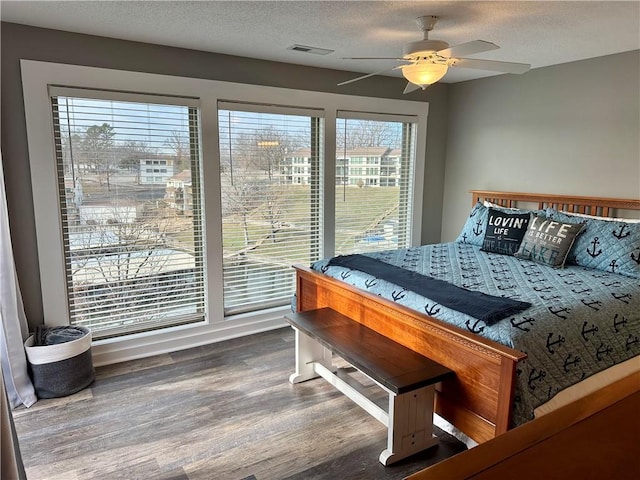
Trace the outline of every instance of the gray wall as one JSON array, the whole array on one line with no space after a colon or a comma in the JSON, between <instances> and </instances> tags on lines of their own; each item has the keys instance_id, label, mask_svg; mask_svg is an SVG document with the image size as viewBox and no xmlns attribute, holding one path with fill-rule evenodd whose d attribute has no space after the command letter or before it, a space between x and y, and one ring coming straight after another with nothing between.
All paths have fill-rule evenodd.
<instances>
[{"instance_id":1,"label":"gray wall","mask_svg":"<svg viewBox=\"0 0 640 480\"><path fill-rule=\"evenodd\" d=\"M470 189L480 189L630 198L640 198L640 50L533 70L524 75L507 75L450 85L449 97L442 235L442 241L449 241L457 236L470 209Z\"/></svg>"},{"instance_id":2,"label":"gray wall","mask_svg":"<svg viewBox=\"0 0 640 480\"><path fill-rule=\"evenodd\" d=\"M401 95L406 82L396 78L377 77L338 88L337 83L351 77L345 72L279 63L148 44L138 43L31 27L3 22L1 26L1 143L11 230L17 269L28 319L32 326L42 322L42 305L26 134L19 60L26 59L227 81L317 91L365 96L416 100L430 103L426 160L423 243L439 242L441 224L448 85L438 84L425 91L418 91L408 95Z\"/></svg>"}]
</instances>

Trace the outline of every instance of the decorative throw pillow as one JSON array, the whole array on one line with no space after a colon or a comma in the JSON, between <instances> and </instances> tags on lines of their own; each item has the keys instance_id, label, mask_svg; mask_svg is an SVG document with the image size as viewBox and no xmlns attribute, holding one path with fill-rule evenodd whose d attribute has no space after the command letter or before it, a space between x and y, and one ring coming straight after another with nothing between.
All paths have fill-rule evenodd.
<instances>
[{"instance_id":1,"label":"decorative throw pillow","mask_svg":"<svg viewBox=\"0 0 640 480\"><path fill-rule=\"evenodd\" d=\"M577 235L581 232L583 225L581 224L559 222L551 219L532 214L527 231L524 236L518 250L514 255L518 258L530 260L555 267L562 267Z\"/></svg>"},{"instance_id":2,"label":"decorative throw pillow","mask_svg":"<svg viewBox=\"0 0 640 480\"><path fill-rule=\"evenodd\" d=\"M640 278L640 224L622 221L615 219L599 219L580 217L549 209L550 218L558 221L580 223L584 224L584 231L576 241L568 255L567 261L584 267Z\"/></svg>"},{"instance_id":3,"label":"decorative throw pillow","mask_svg":"<svg viewBox=\"0 0 640 480\"><path fill-rule=\"evenodd\" d=\"M530 219L530 213L522 213L506 212L489 206L488 211L488 218L486 230L481 250L491 252L507 255L513 255L518 249L527 230Z\"/></svg>"},{"instance_id":4,"label":"decorative throw pillow","mask_svg":"<svg viewBox=\"0 0 640 480\"><path fill-rule=\"evenodd\" d=\"M466 222L461 232L455 241L458 243L464 243L478 246L482 246L486 229L488 210L482 203L478 202L472 209Z\"/></svg>"}]
</instances>

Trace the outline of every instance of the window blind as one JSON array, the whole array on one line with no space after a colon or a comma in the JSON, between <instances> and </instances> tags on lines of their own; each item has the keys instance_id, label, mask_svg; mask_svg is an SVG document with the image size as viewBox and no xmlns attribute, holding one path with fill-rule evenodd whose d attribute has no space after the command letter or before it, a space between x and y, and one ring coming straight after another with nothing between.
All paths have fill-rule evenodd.
<instances>
[{"instance_id":1,"label":"window blind","mask_svg":"<svg viewBox=\"0 0 640 480\"><path fill-rule=\"evenodd\" d=\"M335 224L335 254L347 254L410 247L411 215L415 161L415 136L416 124L411 117L391 116L386 121L384 114L364 114L359 118L356 112L339 112L336 125Z\"/></svg>"},{"instance_id":2,"label":"window blind","mask_svg":"<svg viewBox=\"0 0 640 480\"><path fill-rule=\"evenodd\" d=\"M295 277L292 265L298 263L307 264L319 258L321 247L320 243L321 217L322 119L313 112L289 107L284 108L236 104L220 104L219 109L219 128L223 243L224 309L226 315L256 310L288 303L295 289Z\"/></svg>"},{"instance_id":3,"label":"window blind","mask_svg":"<svg viewBox=\"0 0 640 480\"><path fill-rule=\"evenodd\" d=\"M70 324L87 326L92 330L94 338L108 337L204 320L205 294L199 132L199 113L194 99L168 98L164 104L161 97L146 97L146 101L122 100L122 94L103 91L72 96L61 90L50 89L57 163L57 174Z\"/></svg>"}]
</instances>

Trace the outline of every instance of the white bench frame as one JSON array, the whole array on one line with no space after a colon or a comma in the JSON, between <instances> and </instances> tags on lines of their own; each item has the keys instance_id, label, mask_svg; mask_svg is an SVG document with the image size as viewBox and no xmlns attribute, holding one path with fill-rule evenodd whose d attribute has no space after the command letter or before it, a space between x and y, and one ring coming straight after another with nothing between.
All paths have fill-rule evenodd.
<instances>
[{"instance_id":1,"label":"white bench frame","mask_svg":"<svg viewBox=\"0 0 640 480\"><path fill-rule=\"evenodd\" d=\"M388 412L378 406L364 394L342 379L335 373L337 369L333 364L333 352L318 341L293 326L295 334L295 373L290 376L289 381L294 384L320 377L324 379L387 427L387 448L379 455L379 461L386 466L438 444L438 438L433 435L433 410L435 389L436 383L401 394L396 394L362 372L384 390L388 395Z\"/></svg>"}]
</instances>

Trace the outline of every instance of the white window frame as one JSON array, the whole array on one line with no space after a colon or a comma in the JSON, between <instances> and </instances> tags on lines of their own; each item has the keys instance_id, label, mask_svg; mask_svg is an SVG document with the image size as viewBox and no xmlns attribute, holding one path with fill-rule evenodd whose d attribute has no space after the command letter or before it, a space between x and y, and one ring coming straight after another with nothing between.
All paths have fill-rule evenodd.
<instances>
[{"instance_id":1,"label":"white window frame","mask_svg":"<svg viewBox=\"0 0 640 480\"><path fill-rule=\"evenodd\" d=\"M61 113L73 116L73 106L71 111L67 110L67 102L60 103L58 98L68 98L73 105L75 99L92 100L96 99L120 102L130 102L151 105L176 105L182 108L183 121L196 121L197 132L193 132L193 125L189 129L189 142L191 142L194 134L199 139L201 135L199 128L199 113L193 118L193 110L199 111L199 101L190 97L186 98L179 98L174 96L162 98L157 95L146 95L100 90L78 89L53 86L49 86L49 94L52 99L56 98L54 110L58 114L51 117L58 117L56 121L59 122ZM107 338L108 336L131 335L133 330L142 331L160 328L167 328L171 323L175 325L200 322L206 317L206 313L198 309L187 315L176 310L169 310L165 321L147 319L127 326L111 327L104 329L99 328L93 332L94 338ZM156 176L161 173L161 166L166 164L167 160L153 160L154 167L150 169L154 175L149 178L156 184L162 184L167 179L166 175ZM67 317L71 316L70 312L74 297L82 303L82 295L68 294L70 286L68 281L64 289ZM197 212L193 226L194 238L194 248L199 242L196 230L205 230L196 225L203 223L203 213L198 199ZM200 292L192 299L204 297L204 307L207 303L206 298L206 271L203 266L202 285L197 280L193 285ZM200 277L198 264L206 265L206 259L203 252L193 253L195 278ZM99 323L107 319L107 315L101 314L99 319L97 312L89 315L91 322ZM197 177L200 177L201 165L199 144L196 149L198 154L197 163ZM64 127L52 121L52 126L59 136ZM62 216L60 206L65 204L64 199L58 207L58 213ZM73 226L67 225L69 235L73 230ZM73 276L71 267L67 266L69 275ZM110 260L102 260L100 264L107 264ZM66 251L65 256L69 256L72 252ZM190 157L191 162L197 159Z\"/></svg>"},{"instance_id":2,"label":"white window frame","mask_svg":"<svg viewBox=\"0 0 640 480\"><path fill-rule=\"evenodd\" d=\"M303 117L309 122L314 123L314 120L319 120L322 125L317 129L310 127L310 135L308 139L311 145L311 139L314 135L314 129L317 136L324 127L324 109L295 108L290 105L284 106L275 105L271 103L267 105L263 104L257 105L252 103L232 102L220 102L218 106L221 111L261 113L284 117L288 115L299 118ZM322 216L322 202L323 192L319 192L316 198L310 197L310 207L316 206L319 224L317 226L317 237L311 235L310 242L318 241L319 246L318 252L321 257L324 252L322 241L323 224L321 220ZM260 304L253 303L229 305L234 302L228 297L229 303L225 299L224 306L227 317L235 313L257 311ZM290 299L279 298L265 301L260 306L264 310L269 304L274 305L290 304ZM304 174L305 166L293 167L292 176ZM237 278L234 273L228 275L223 281L223 283L231 281L236 282ZM322 172L324 155L318 159L316 167ZM294 271L290 268L291 281L294 277ZM299 178L297 183L304 184L303 178ZM317 187L322 189L321 182Z\"/></svg>"},{"instance_id":3,"label":"white window frame","mask_svg":"<svg viewBox=\"0 0 640 480\"><path fill-rule=\"evenodd\" d=\"M323 110L325 119L324 138L325 167L324 174L325 198L335 198L335 173L336 117L338 112L353 111L360 118L364 116L374 119L383 114L385 119L396 113L400 119L408 115L417 117L416 162L414 176L411 245L420 244L428 104L423 102L354 96L154 74L26 60L21 60L21 68L39 262L45 324L66 325L68 321L64 282L64 259L58 200L56 166L53 135L53 126L48 89L49 85L126 92L143 92L150 95L189 97L200 100L202 173L206 236L205 253L208 283L207 290L208 305L205 324L177 326L161 330L102 340L94 343L94 364L99 365L201 345L283 326L282 315L288 307L281 307L256 313L224 317L222 305L222 262L219 254L222 248L217 106L220 101L279 105ZM331 254L334 234L331 222L327 222L324 243L326 256ZM323 216L332 220L335 211L333 202L325 202Z\"/></svg>"}]
</instances>

